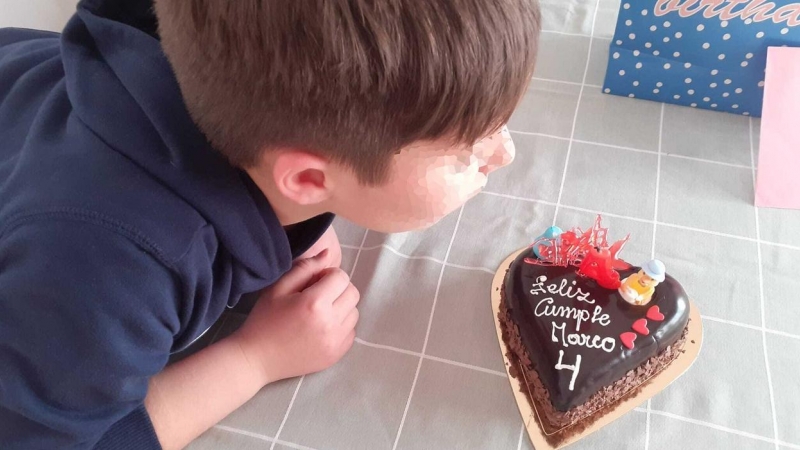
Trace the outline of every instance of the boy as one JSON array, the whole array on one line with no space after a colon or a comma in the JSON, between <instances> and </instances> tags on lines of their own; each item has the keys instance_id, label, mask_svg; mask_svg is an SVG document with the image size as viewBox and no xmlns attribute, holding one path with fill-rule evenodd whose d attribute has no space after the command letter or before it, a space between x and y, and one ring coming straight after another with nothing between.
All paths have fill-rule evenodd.
<instances>
[{"instance_id":1,"label":"boy","mask_svg":"<svg viewBox=\"0 0 800 450\"><path fill-rule=\"evenodd\" d=\"M56 448L181 448L273 381L326 369L353 345L359 294L341 269L338 242L330 226L334 214L381 233L428 227L479 192L491 171L512 161L510 139L500 131L526 89L533 70L539 21L533 0L325 0L83 0L61 35L28 30L0 29L0 447L5 449ZM261 296L242 328L230 337L166 368L169 355L188 346L246 293L259 291Z\"/></svg>"}]
</instances>

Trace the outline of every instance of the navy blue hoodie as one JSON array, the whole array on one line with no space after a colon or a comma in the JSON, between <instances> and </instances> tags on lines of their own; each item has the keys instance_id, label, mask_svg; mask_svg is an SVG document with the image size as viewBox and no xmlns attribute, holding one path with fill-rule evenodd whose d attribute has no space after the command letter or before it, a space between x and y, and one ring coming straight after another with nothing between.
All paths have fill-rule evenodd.
<instances>
[{"instance_id":1,"label":"navy blue hoodie","mask_svg":"<svg viewBox=\"0 0 800 450\"><path fill-rule=\"evenodd\" d=\"M265 198L248 177L211 148L186 111L176 80L160 46L150 0L85 0L60 34L20 29L0 29L0 449L160 448L143 403L149 378L162 370L171 354L189 345L244 295L271 284L291 267L292 258L309 248L332 222L329 213L303 223L287 235Z\"/></svg>"}]
</instances>

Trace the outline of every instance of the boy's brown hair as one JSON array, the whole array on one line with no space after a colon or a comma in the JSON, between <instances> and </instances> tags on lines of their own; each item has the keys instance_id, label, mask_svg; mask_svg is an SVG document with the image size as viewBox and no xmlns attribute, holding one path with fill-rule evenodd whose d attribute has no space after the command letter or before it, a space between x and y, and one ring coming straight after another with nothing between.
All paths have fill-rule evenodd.
<instances>
[{"instance_id":1,"label":"boy's brown hair","mask_svg":"<svg viewBox=\"0 0 800 450\"><path fill-rule=\"evenodd\" d=\"M379 184L385 181L393 154L412 142L448 138L455 144L470 145L507 121L527 88L535 63L540 22L537 0L156 0L155 5L163 47L172 65L191 116L215 147L237 167L255 166L263 151L287 146L314 152L351 167L363 184Z\"/></svg>"}]
</instances>

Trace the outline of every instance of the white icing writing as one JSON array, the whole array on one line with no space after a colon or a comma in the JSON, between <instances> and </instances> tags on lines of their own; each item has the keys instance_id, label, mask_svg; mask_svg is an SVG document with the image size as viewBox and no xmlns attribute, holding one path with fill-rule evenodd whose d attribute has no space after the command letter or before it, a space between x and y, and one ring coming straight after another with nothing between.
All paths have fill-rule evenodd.
<instances>
[{"instance_id":1,"label":"white icing writing","mask_svg":"<svg viewBox=\"0 0 800 450\"><path fill-rule=\"evenodd\" d=\"M581 323L587 321L600 324L602 326L608 326L610 322L609 314L602 313L602 307L596 306L592 314L587 310L566 306L556 306L552 297L547 297L538 302L534 310L534 315L538 317L544 316L555 317L561 317L567 319L572 319L576 320L576 331L580 331Z\"/></svg>"},{"instance_id":2,"label":"white icing writing","mask_svg":"<svg viewBox=\"0 0 800 450\"><path fill-rule=\"evenodd\" d=\"M598 323L603 326L608 326L610 322L609 315L604 313L601 316L600 313L602 313L602 309L600 306L596 306L593 314L591 319L592 323Z\"/></svg>"},{"instance_id":3,"label":"white icing writing","mask_svg":"<svg viewBox=\"0 0 800 450\"><path fill-rule=\"evenodd\" d=\"M567 279L562 279L560 285L553 283L549 284L545 290L544 283L548 278L544 275L537 277L537 278L530 292L533 295L537 295L541 293L557 294L563 297L576 299L590 304L594 304L595 300L589 298L589 293L582 291L579 287L573 292L573 288L577 283L573 280L569 287Z\"/></svg>"},{"instance_id":4,"label":"white icing writing","mask_svg":"<svg viewBox=\"0 0 800 450\"><path fill-rule=\"evenodd\" d=\"M569 386L569 390L573 391L574 387L575 381L580 369L581 355L576 355L576 361L574 365L567 365L563 364L564 351L559 349L559 360L555 367L556 370L568 369L573 371L572 377Z\"/></svg>"},{"instance_id":5,"label":"white icing writing","mask_svg":"<svg viewBox=\"0 0 800 450\"><path fill-rule=\"evenodd\" d=\"M581 322L590 320L591 316L589 311L567 306L557 306L553 305L553 299L549 297L540 300L534 310L534 314L538 317L544 316L557 317L561 317L567 319L572 319L576 320L576 331L580 331Z\"/></svg>"},{"instance_id":6,"label":"white icing writing","mask_svg":"<svg viewBox=\"0 0 800 450\"><path fill-rule=\"evenodd\" d=\"M702 12L705 18L717 17L721 20L726 21L736 18L743 20L750 19L755 22L761 22L769 20L777 24L783 22L792 27L800 25L800 3L787 4L780 7L774 2L769 2L765 0L658 0L654 10L655 16L662 16L672 12L677 12L682 17L688 17Z\"/></svg>"},{"instance_id":7,"label":"white icing writing","mask_svg":"<svg viewBox=\"0 0 800 450\"><path fill-rule=\"evenodd\" d=\"M582 346L591 349L598 348L610 353L615 349L615 339L611 337L602 337L598 335L592 335L573 333L567 334L565 329L567 324L563 323L559 325L552 321L552 330L551 337L552 341L556 343L561 342L563 347L576 346ZM560 340L559 334L555 331L560 329Z\"/></svg>"},{"instance_id":8,"label":"white icing writing","mask_svg":"<svg viewBox=\"0 0 800 450\"><path fill-rule=\"evenodd\" d=\"M575 329L578 333L567 333L567 323L552 321L551 338L552 342L567 348L571 346L578 346L590 349L600 349L608 353L614 351L616 347L616 340L612 337L603 337L599 335L580 333L581 325L588 322L599 324L602 328L610 325L610 315L603 312L602 306L595 305L593 311L572 306L556 305L553 296L558 296L594 305L596 300L589 298L589 293L576 286L576 281L568 282L565 278L559 283L547 283L547 277L543 275L536 278L536 282L532 286L530 293L535 296L543 296L534 307L534 315L538 317L556 317L576 321ZM569 391L574 390L575 381L579 373L582 355L578 354L573 365L563 364L564 350L559 349L559 359L554 369L561 371L565 369L572 370L572 375L569 385Z\"/></svg>"}]
</instances>

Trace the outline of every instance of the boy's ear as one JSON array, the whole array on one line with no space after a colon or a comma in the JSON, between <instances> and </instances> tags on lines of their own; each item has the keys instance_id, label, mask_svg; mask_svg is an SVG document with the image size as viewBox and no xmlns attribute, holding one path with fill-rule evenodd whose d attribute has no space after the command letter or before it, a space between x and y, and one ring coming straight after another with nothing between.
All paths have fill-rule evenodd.
<instances>
[{"instance_id":1,"label":"boy's ear","mask_svg":"<svg viewBox=\"0 0 800 450\"><path fill-rule=\"evenodd\" d=\"M282 195L300 205L313 205L324 201L331 197L331 168L331 162L324 158L310 153L298 150L283 150L278 153L273 162L273 176L277 187Z\"/></svg>"}]
</instances>

